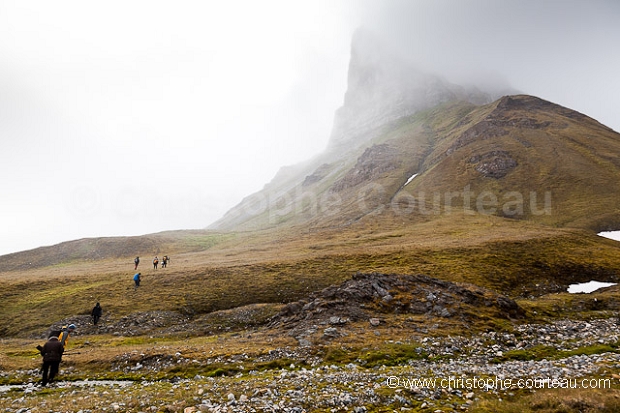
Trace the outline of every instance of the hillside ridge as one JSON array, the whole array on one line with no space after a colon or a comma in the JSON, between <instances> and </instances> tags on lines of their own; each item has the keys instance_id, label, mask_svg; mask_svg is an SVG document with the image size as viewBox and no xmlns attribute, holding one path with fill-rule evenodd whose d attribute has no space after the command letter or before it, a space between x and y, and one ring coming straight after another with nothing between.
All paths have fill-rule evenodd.
<instances>
[{"instance_id":1,"label":"hillside ridge","mask_svg":"<svg viewBox=\"0 0 620 413\"><path fill-rule=\"evenodd\" d=\"M377 220L378 211L392 215L405 213L406 221L413 223L433 218L437 209L441 213L458 208L477 213L491 213L510 218L531 219L548 225L573 226L599 231L620 227L620 212L618 205L620 190L616 177L620 172L620 135L595 120L568 108L528 95L504 96L489 105L478 106L462 101L448 103L401 118L375 130L374 136L358 149L343 153L339 160L333 160L327 151L323 160L320 155L291 174L284 173L261 191L251 195L208 228L220 230L251 230L290 225L309 225L313 227L348 225L370 216ZM480 208L475 204L488 202L481 193L497 204L491 208ZM452 201L446 201L449 194L466 193ZM596 204L584 205L587 198L598 200Z\"/></svg>"}]
</instances>

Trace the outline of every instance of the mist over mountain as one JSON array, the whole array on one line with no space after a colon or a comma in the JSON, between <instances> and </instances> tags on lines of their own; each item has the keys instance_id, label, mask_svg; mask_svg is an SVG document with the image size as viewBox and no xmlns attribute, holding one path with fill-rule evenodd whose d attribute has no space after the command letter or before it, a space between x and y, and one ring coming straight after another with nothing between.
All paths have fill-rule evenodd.
<instances>
[{"instance_id":1,"label":"mist over mountain","mask_svg":"<svg viewBox=\"0 0 620 413\"><path fill-rule=\"evenodd\" d=\"M508 91L507 89L500 91L482 91L472 87L468 89L448 82L440 76L422 72L391 51L385 43L371 31L362 28L357 30L353 37L348 71L347 88L343 106L336 112L328 150L339 150L363 144L368 131L394 120L449 101L462 100L477 104L489 103Z\"/></svg>"},{"instance_id":2,"label":"mist over mountain","mask_svg":"<svg viewBox=\"0 0 620 413\"><path fill-rule=\"evenodd\" d=\"M421 72L396 56L369 31L359 29L353 38L348 75L348 85L343 106L336 111L329 145L323 153L303 163L282 168L263 190L249 196L209 228L220 230L248 230L302 224L310 228L344 226L370 219L398 219L408 223L426 221L440 214L460 211L468 214L483 213L518 219L530 219L558 226L576 226L599 230L617 227L620 223L620 214L616 206L620 189L616 179L620 171L620 136L609 128L582 114L536 97L515 94L508 86L485 90L451 84L441 77Z\"/></svg>"}]
</instances>

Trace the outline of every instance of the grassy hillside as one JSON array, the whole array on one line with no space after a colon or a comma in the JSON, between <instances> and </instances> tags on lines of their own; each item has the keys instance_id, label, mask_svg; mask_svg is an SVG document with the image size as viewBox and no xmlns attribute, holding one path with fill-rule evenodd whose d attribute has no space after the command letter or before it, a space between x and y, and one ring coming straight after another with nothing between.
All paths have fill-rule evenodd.
<instances>
[{"instance_id":1,"label":"grassy hillside","mask_svg":"<svg viewBox=\"0 0 620 413\"><path fill-rule=\"evenodd\" d=\"M128 242L123 238L77 241L73 244L98 245L99 259L82 258L74 251L71 260L63 260L50 246L50 265L24 270L13 261L13 267L5 266L0 275L3 287L0 297L0 335L7 336L39 334L51 325L76 315L87 315L96 301L101 302L110 317L119 318L135 313L160 310L178 312L192 317L254 304L278 305L307 297L311 293L350 278L356 272L372 272L406 274L423 274L445 280L471 283L515 297L539 296L564 290L569 283L588 280L617 281L620 276L620 247L617 242L605 239L582 230L555 229L493 216L464 214L411 226L403 226L397 221L361 222L344 230L313 232L305 229L295 232L279 231L227 234L188 232L175 234L174 243L171 237L146 237L148 247L156 239L163 240L154 246L155 251L176 251L168 268L153 270L149 255L134 250L120 257L119 252ZM142 287L134 291L132 257L137 254L145 256L139 268L143 275ZM41 250L22 252L19 259L30 262L41 256Z\"/></svg>"},{"instance_id":2,"label":"grassy hillside","mask_svg":"<svg viewBox=\"0 0 620 413\"><path fill-rule=\"evenodd\" d=\"M223 234L207 231L195 230L193 231L170 231L142 236L122 237L90 238L64 242L56 245L42 247L31 250L9 254L2 256L2 267L0 271L28 270L51 266L94 263L95 268L99 260L113 259L119 263L123 260L131 264L136 256L141 256L144 264L149 262L155 256L169 255L184 252L200 251L210 247L234 236L233 234Z\"/></svg>"},{"instance_id":3,"label":"grassy hillside","mask_svg":"<svg viewBox=\"0 0 620 413\"><path fill-rule=\"evenodd\" d=\"M518 219L528 219L559 227L568 226L596 229L615 228L619 226L620 176L620 135L584 115L531 96L513 96L503 98L495 103L472 110L455 123L458 116L446 116L453 112L436 110L428 115L428 121L436 137L434 147L420 175L402 191L407 195L421 197L428 203L436 203L431 194L440 194L441 198L440 207L445 208L447 196L454 194L450 201L452 207L476 210Z\"/></svg>"},{"instance_id":4,"label":"grassy hillside","mask_svg":"<svg viewBox=\"0 0 620 413\"><path fill-rule=\"evenodd\" d=\"M364 144L338 153L327 152L304 164L284 171L261 191L248 197L213 227L229 230L242 230L304 225L316 228L344 226L377 214L396 214L408 222L425 222L452 211L489 214L521 220L526 219L557 227L574 227L598 230L620 228L620 134L577 112L531 96L508 96L488 105L478 106L465 102L452 102L388 123L366 133L369 137ZM416 173L415 179L408 181Z\"/></svg>"}]
</instances>

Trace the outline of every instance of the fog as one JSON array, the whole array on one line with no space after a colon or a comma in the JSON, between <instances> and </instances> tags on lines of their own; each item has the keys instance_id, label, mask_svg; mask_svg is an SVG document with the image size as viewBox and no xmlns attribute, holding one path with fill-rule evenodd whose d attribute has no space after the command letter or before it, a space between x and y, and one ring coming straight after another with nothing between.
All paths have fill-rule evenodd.
<instances>
[{"instance_id":1,"label":"fog","mask_svg":"<svg viewBox=\"0 0 620 413\"><path fill-rule=\"evenodd\" d=\"M618 52L620 5L613 1L513 1L286 1L86 2L70 1L56 2L8 0L0 3L0 135L2 146L0 212L1 225L0 254L86 237L138 235L166 230L204 228L252 192L261 189L282 166L301 162L326 148L335 111L344 101L351 36L362 25L376 33L388 47L424 70L440 73L452 82L505 85L575 109L619 131L620 56Z\"/></svg>"}]
</instances>

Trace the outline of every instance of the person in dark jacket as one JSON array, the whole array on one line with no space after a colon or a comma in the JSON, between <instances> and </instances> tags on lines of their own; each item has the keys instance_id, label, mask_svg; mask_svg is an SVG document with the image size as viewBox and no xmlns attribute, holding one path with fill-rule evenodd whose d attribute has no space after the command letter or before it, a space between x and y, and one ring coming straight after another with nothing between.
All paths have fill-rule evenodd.
<instances>
[{"instance_id":1,"label":"person in dark jacket","mask_svg":"<svg viewBox=\"0 0 620 413\"><path fill-rule=\"evenodd\" d=\"M99 320L102 315L102 307L101 307L99 302L98 301L93 309L92 308L91 315L93 319L93 324L96 326Z\"/></svg>"},{"instance_id":2,"label":"person in dark jacket","mask_svg":"<svg viewBox=\"0 0 620 413\"><path fill-rule=\"evenodd\" d=\"M62 359L62 355L64 351L64 347L58 337L52 336L44 345L41 350L42 358L43 356L42 377L41 385L44 386L52 382L58 373L60 363Z\"/></svg>"}]
</instances>

